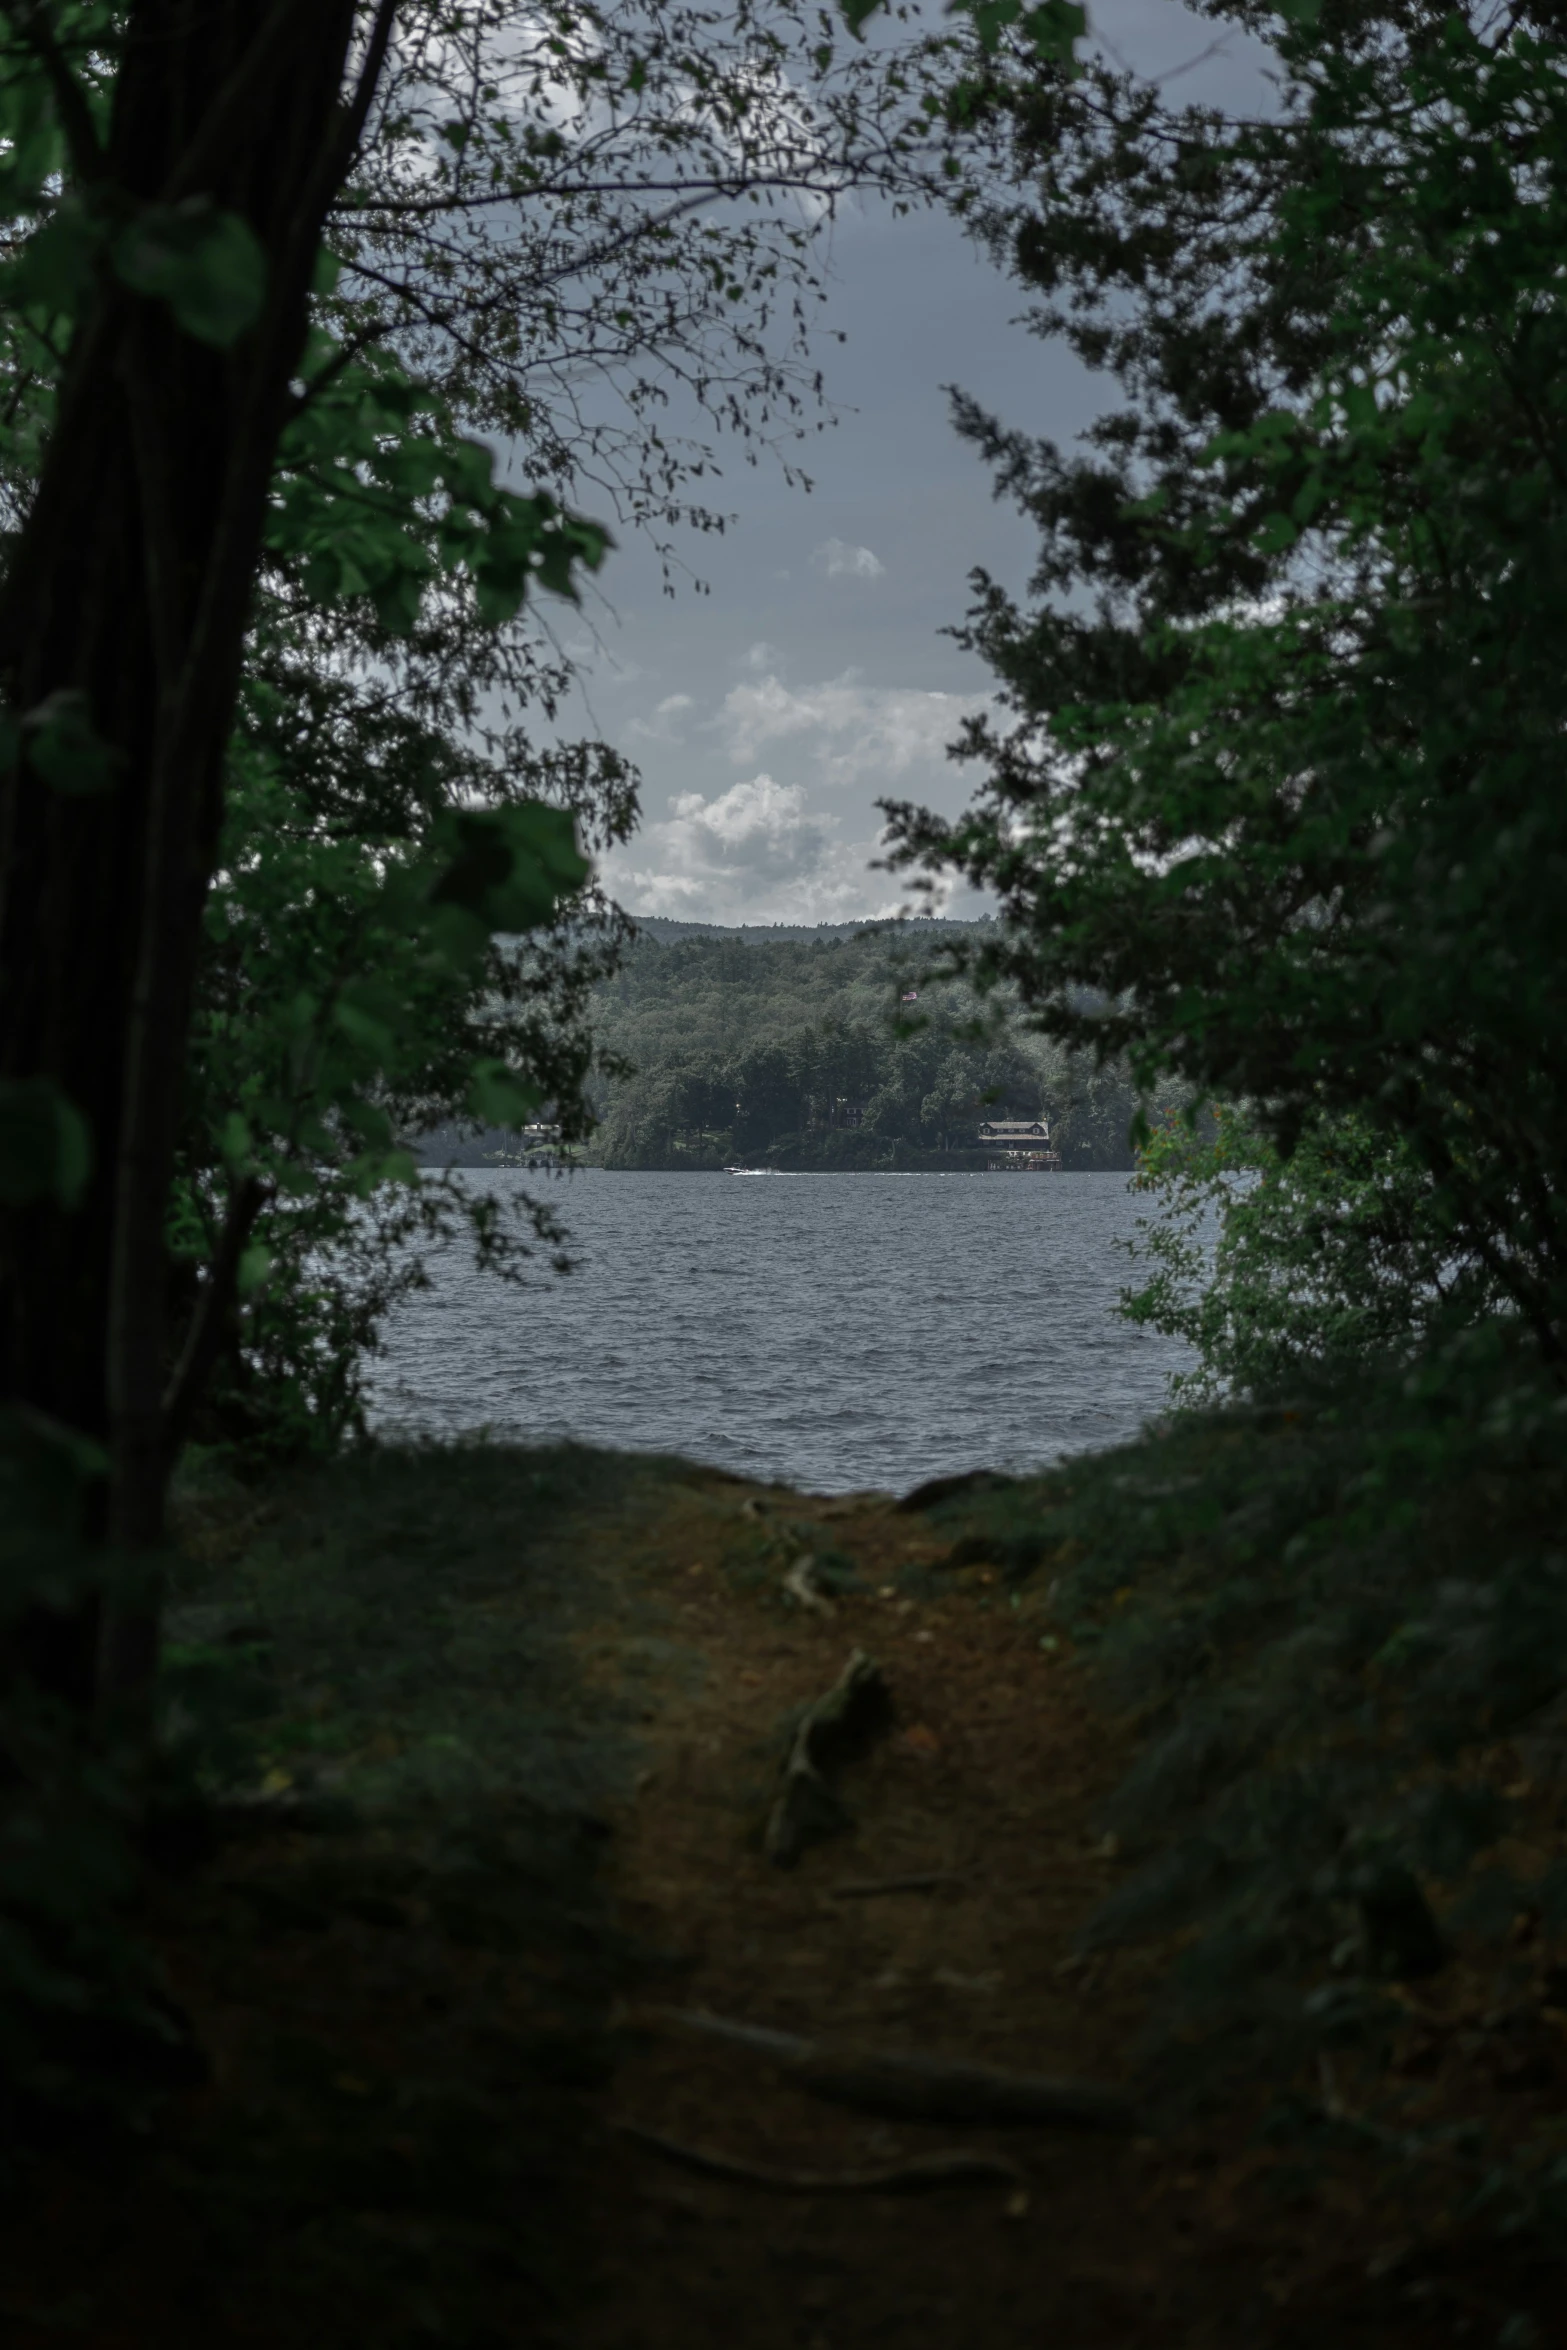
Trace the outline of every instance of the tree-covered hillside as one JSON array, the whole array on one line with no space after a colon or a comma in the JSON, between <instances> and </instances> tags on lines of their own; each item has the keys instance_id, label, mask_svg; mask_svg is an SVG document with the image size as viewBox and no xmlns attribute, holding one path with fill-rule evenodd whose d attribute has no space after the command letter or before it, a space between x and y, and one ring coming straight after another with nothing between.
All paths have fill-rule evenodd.
<instances>
[{"instance_id":1,"label":"tree-covered hillside","mask_svg":"<svg viewBox=\"0 0 1567 2350\"><path fill-rule=\"evenodd\" d=\"M603 1086L594 1155L613 1168L705 1169L736 1161L789 1168L856 1169L984 1160L976 1129L987 1115L1046 1113L1065 1167L1130 1168L1129 1129L1137 1102L1124 1071L1104 1070L1028 1031L1016 1011L993 998L983 1010L971 989L936 976L957 933L982 926L919 922L862 933L828 932L814 939L717 932L668 940L644 934L598 996L600 1044L627 1067Z\"/></svg>"}]
</instances>

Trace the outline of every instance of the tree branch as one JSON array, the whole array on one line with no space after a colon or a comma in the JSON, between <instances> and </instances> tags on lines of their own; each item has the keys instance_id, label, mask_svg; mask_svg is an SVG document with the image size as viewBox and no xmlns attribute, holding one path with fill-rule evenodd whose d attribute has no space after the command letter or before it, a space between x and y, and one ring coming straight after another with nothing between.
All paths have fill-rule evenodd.
<instances>
[{"instance_id":1,"label":"tree branch","mask_svg":"<svg viewBox=\"0 0 1567 2350\"><path fill-rule=\"evenodd\" d=\"M106 175L107 159L81 89L54 32L45 0L23 0L9 9L25 41L45 68L74 172L84 184L91 185Z\"/></svg>"},{"instance_id":2,"label":"tree branch","mask_svg":"<svg viewBox=\"0 0 1567 2350\"><path fill-rule=\"evenodd\" d=\"M279 0L226 80L218 91L162 190L163 201L172 203L187 195L202 192L202 181L224 157L236 124L266 102L268 76L287 62L296 18L304 13L309 0Z\"/></svg>"},{"instance_id":3,"label":"tree branch","mask_svg":"<svg viewBox=\"0 0 1567 2350\"><path fill-rule=\"evenodd\" d=\"M258 1215L273 1196L273 1185L255 1176L246 1176L235 1190L206 1282L195 1311L181 1353L163 1397L162 1414L166 1443L171 1455L182 1441L203 1389L221 1350L225 1319L235 1299L240 1264Z\"/></svg>"},{"instance_id":4,"label":"tree branch","mask_svg":"<svg viewBox=\"0 0 1567 2350\"><path fill-rule=\"evenodd\" d=\"M396 16L397 0L381 0L368 41L354 96L348 108L339 147L340 158L339 177L346 173L356 155L386 60Z\"/></svg>"},{"instance_id":5,"label":"tree branch","mask_svg":"<svg viewBox=\"0 0 1567 2350\"><path fill-rule=\"evenodd\" d=\"M469 196L453 193L432 198L348 197L332 209L337 217L387 215L402 218L468 213L550 197L575 198L675 194L682 200L673 210L685 210L690 201L731 200L754 191L839 196L859 184L854 165L838 162L792 172L714 174L705 178L580 181L542 178L526 186L518 184Z\"/></svg>"}]
</instances>

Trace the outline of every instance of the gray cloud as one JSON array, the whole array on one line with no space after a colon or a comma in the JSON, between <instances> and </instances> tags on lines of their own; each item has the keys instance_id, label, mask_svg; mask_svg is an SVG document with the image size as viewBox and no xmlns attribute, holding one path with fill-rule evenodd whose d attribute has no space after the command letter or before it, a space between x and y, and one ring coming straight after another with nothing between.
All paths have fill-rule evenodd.
<instances>
[{"instance_id":1,"label":"gray cloud","mask_svg":"<svg viewBox=\"0 0 1567 2350\"><path fill-rule=\"evenodd\" d=\"M796 689L786 685L775 673L731 687L711 727L721 734L730 758L747 764L769 746L790 739L800 741L815 754L823 780L835 783L900 779L918 764L944 765L946 745L956 736L964 716L976 706L974 698L916 688L867 686L853 669L836 679Z\"/></svg>"},{"instance_id":2,"label":"gray cloud","mask_svg":"<svg viewBox=\"0 0 1567 2350\"><path fill-rule=\"evenodd\" d=\"M836 537L831 537L818 545L813 551L812 561L830 577L879 578L885 574L885 566L869 547L852 545Z\"/></svg>"}]
</instances>

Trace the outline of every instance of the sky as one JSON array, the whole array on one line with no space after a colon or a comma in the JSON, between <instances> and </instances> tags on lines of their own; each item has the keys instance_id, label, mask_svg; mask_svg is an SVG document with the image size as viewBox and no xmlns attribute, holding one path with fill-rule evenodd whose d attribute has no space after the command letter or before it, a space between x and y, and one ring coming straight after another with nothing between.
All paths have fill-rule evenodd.
<instances>
[{"instance_id":1,"label":"sky","mask_svg":"<svg viewBox=\"0 0 1567 2350\"><path fill-rule=\"evenodd\" d=\"M1069 443L1108 397L1062 345L1044 342L1016 322L1026 300L946 218L847 208L832 230L826 327L847 337L819 348L836 423L801 452L815 488L791 490L773 465L750 469L732 452L716 502L735 514L733 528L684 550L693 575L669 598L653 550L629 538L611 554L598 595L560 631L583 676L561 730L602 735L638 763L643 778L641 830L603 869L613 895L632 912L727 924L850 922L896 911L908 894L900 878L878 869L879 797L910 798L953 813L973 789L974 771L945 757L965 712L984 706L991 682L983 664L943 633L962 621L975 565L1021 591L1033 557L1032 533L1010 505L996 502L982 458L952 430L947 386L960 385L1006 422ZM1237 30L1202 64L1216 27L1169 0L1090 0L1092 36L1144 73L1181 73L1180 92L1238 109L1266 107L1265 52ZM979 899L960 890L947 903L954 916L982 911Z\"/></svg>"}]
</instances>

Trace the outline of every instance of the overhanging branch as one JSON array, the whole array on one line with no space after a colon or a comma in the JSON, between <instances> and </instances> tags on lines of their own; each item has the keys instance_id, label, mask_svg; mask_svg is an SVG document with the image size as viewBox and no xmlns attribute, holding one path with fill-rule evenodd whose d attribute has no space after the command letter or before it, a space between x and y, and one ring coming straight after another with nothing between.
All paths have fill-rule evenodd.
<instances>
[{"instance_id":1,"label":"overhanging branch","mask_svg":"<svg viewBox=\"0 0 1567 2350\"><path fill-rule=\"evenodd\" d=\"M47 76L75 175L87 186L104 177L107 159L85 98L54 31L51 11L42 0L22 0L8 9L24 40L42 65Z\"/></svg>"}]
</instances>

